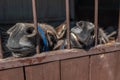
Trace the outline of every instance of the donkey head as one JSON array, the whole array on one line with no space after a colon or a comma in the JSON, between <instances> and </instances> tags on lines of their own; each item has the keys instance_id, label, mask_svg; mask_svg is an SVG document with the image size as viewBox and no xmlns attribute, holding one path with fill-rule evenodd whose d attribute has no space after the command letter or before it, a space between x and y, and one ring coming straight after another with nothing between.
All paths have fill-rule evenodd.
<instances>
[{"instance_id":1,"label":"donkey head","mask_svg":"<svg viewBox=\"0 0 120 80\"><path fill-rule=\"evenodd\" d=\"M93 40L92 41L92 37L94 34L93 35L94 28L94 24L90 22L84 21L80 21L76 23L76 26L71 29L71 41L72 47L75 47L82 48L91 44Z\"/></svg>"},{"instance_id":2,"label":"donkey head","mask_svg":"<svg viewBox=\"0 0 120 80\"><path fill-rule=\"evenodd\" d=\"M16 24L7 31L8 35L9 33L9 38L6 45L8 48L12 53L14 57L22 57L27 56L32 54L30 53L35 53L36 43L36 35L39 35L40 39L40 49L43 49L44 47L43 41L42 38L41 33L37 34L36 30L35 29L33 24L27 23L18 23ZM48 48L49 46L49 50L53 50L54 46L55 46L59 43L57 43L59 40L60 39L64 36L65 30L66 30L64 24L60 26L59 27L58 25L59 29L58 28L55 30L53 27L53 26L46 24L38 24L39 28L40 26L41 28L42 29L44 33L44 37L46 37L47 41L47 43L46 41ZM59 31L56 32L56 30L57 30Z\"/></svg>"},{"instance_id":3,"label":"donkey head","mask_svg":"<svg viewBox=\"0 0 120 80\"><path fill-rule=\"evenodd\" d=\"M16 24L7 31L8 35L9 33L9 38L7 42L7 45L6 45L8 48L13 54L13 56L18 57L26 56L30 54L29 53L34 51L35 49L36 43L35 42L35 38L36 32L33 26L33 24L23 23L18 23Z\"/></svg>"}]
</instances>

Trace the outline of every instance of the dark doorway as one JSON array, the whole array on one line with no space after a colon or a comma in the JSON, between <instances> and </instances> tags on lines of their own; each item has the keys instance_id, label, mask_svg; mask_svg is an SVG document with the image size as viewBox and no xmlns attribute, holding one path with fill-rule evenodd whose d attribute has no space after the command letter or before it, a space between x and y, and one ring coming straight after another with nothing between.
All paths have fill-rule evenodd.
<instances>
[{"instance_id":1,"label":"dark doorway","mask_svg":"<svg viewBox=\"0 0 120 80\"><path fill-rule=\"evenodd\" d=\"M93 22L94 14L94 0L75 0L75 20L79 21L80 20L88 20Z\"/></svg>"},{"instance_id":2,"label":"dark doorway","mask_svg":"<svg viewBox=\"0 0 120 80\"><path fill-rule=\"evenodd\" d=\"M119 0L99 0L99 17L98 15L99 19L99 25L104 27L105 26L117 26L118 24L118 14L119 8L118 10L119 4ZM85 20L89 21L94 22L94 0L75 0L75 20L77 21L81 20Z\"/></svg>"}]
</instances>

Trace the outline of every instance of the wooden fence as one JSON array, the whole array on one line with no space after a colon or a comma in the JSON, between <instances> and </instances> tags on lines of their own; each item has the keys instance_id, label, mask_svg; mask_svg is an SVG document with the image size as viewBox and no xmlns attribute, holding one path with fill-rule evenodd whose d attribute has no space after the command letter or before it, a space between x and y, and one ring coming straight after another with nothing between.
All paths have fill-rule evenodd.
<instances>
[{"instance_id":1,"label":"wooden fence","mask_svg":"<svg viewBox=\"0 0 120 80\"><path fill-rule=\"evenodd\" d=\"M65 50L55 51L47 53L43 53L39 55L36 55L32 57L22 58L14 59L16 58L11 58L3 60L0 63L0 80L120 80L120 53L120 49L119 51L120 46L116 44L109 46L103 46L99 48L96 47L96 48L89 50L91 51L86 51L78 49Z\"/></svg>"}]
</instances>

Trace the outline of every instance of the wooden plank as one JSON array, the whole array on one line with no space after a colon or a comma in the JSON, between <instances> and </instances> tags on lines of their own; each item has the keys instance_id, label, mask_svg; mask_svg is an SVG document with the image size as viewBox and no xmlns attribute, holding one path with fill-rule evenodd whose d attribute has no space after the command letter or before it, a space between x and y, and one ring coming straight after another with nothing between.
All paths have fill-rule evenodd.
<instances>
[{"instance_id":1,"label":"wooden plank","mask_svg":"<svg viewBox=\"0 0 120 80\"><path fill-rule=\"evenodd\" d=\"M116 51L118 52L112 52L109 54L104 54L93 56L91 58L91 73L90 71L91 75L91 79L89 80L120 80L120 77L117 75L120 75L120 53L119 55L120 51Z\"/></svg>"},{"instance_id":2,"label":"wooden plank","mask_svg":"<svg viewBox=\"0 0 120 80\"><path fill-rule=\"evenodd\" d=\"M6 21L9 22L9 21L16 22L14 21L18 22L16 21L20 22L25 20L29 20L32 21L32 6L31 2L32 4L31 0L13 0L12 2L9 0L1 0L0 3L1 4L0 7L1 12L0 13L0 20L6 22ZM52 19L50 20L64 18L65 20L65 7L63 9L64 4L65 5L64 2L65 4L64 0L36 0L37 2L37 9L38 19L41 20L46 18L47 19Z\"/></svg>"},{"instance_id":3,"label":"wooden plank","mask_svg":"<svg viewBox=\"0 0 120 80\"><path fill-rule=\"evenodd\" d=\"M116 61L117 61L116 64L116 69L115 76L115 80L120 80L120 54L118 54L118 57ZM119 51L118 53L120 53Z\"/></svg>"},{"instance_id":4,"label":"wooden plank","mask_svg":"<svg viewBox=\"0 0 120 80\"><path fill-rule=\"evenodd\" d=\"M0 80L24 80L23 68L14 68L16 69L12 69L4 70L0 71Z\"/></svg>"},{"instance_id":5,"label":"wooden plank","mask_svg":"<svg viewBox=\"0 0 120 80\"><path fill-rule=\"evenodd\" d=\"M1 32L0 35L0 59L3 59L3 52L2 45L2 41Z\"/></svg>"},{"instance_id":6,"label":"wooden plank","mask_svg":"<svg viewBox=\"0 0 120 80\"><path fill-rule=\"evenodd\" d=\"M57 62L53 62L40 65L30 66L29 66L25 68L26 76L26 80L60 80L60 76L59 67L59 61L55 61Z\"/></svg>"},{"instance_id":7,"label":"wooden plank","mask_svg":"<svg viewBox=\"0 0 120 80\"><path fill-rule=\"evenodd\" d=\"M89 72L89 57L85 57L81 58L83 57L80 58L72 59L61 61L61 80L88 80L89 74L88 76Z\"/></svg>"},{"instance_id":8,"label":"wooden plank","mask_svg":"<svg viewBox=\"0 0 120 80\"><path fill-rule=\"evenodd\" d=\"M12 58L4 59L1 61L0 62L0 70L5 69L17 67L26 66L31 65L44 63L48 62L61 60L75 58L88 56L93 55L97 55L105 53L105 54L109 54L110 52L119 51L120 51L120 44L113 44L115 45L107 46L103 46L92 48L91 50L87 51L79 49L69 49L69 50L67 49L63 50L59 50L55 51L45 52L41 54L36 55L31 57L19 58Z\"/></svg>"}]
</instances>

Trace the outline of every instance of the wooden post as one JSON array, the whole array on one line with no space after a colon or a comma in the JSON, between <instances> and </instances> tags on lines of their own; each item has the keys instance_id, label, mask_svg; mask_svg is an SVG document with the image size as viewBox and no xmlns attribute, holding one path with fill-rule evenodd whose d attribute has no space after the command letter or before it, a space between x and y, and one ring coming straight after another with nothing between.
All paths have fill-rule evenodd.
<instances>
[{"instance_id":1,"label":"wooden post","mask_svg":"<svg viewBox=\"0 0 120 80\"><path fill-rule=\"evenodd\" d=\"M37 19L36 6L36 0L32 0L32 4L33 16L34 26L37 33L38 35L37 25L38 27ZM38 38L36 38L37 44L36 51L38 55L40 52L40 45L39 47L40 44L39 39L39 35L35 36Z\"/></svg>"},{"instance_id":2,"label":"wooden post","mask_svg":"<svg viewBox=\"0 0 120 80\"><path fill-rule=\"evenodd\" d=\"M118 19L118 40L117 41L120 42L120 8L119 8L119 19ZM120 7L120 6L119 6Z\"/></svg>"},{"instance_id":3,"label":"wooden post","mask_svg":"<svg viewBox=\"0 0 120 80\"><path fill-rule=\"evenodd\" d=\"M3 53L2 46L2 42L1 33L0 36L0 59L3 59Z\"/></svg>"},{"instance_id":4,"label":"wooden post","mask_svg":"<svg viewBox=\"0 0 120 80\"><path fill-rule=\"evenodd\" d=\"M68 46L67 44L67 49L70 49L70 19L69 6L69 0L66 0L66 15L67 27L67 40Z\"/></svg>"},{"instance_id":5,"label":"wooden post","mask_svg":"<svg viewBox=\"0 0 120 80\"><path fill-rule=\"evenodd\" d=\"M95 6L94 12L95 10L94 15L95 13L94 17L94 21L95 27L94 32L95 30L94 34L95 32L95 46L97 46L98 42L98 0L95 0L95 4L94 8Z\"/></svg>"}]
</instances>

